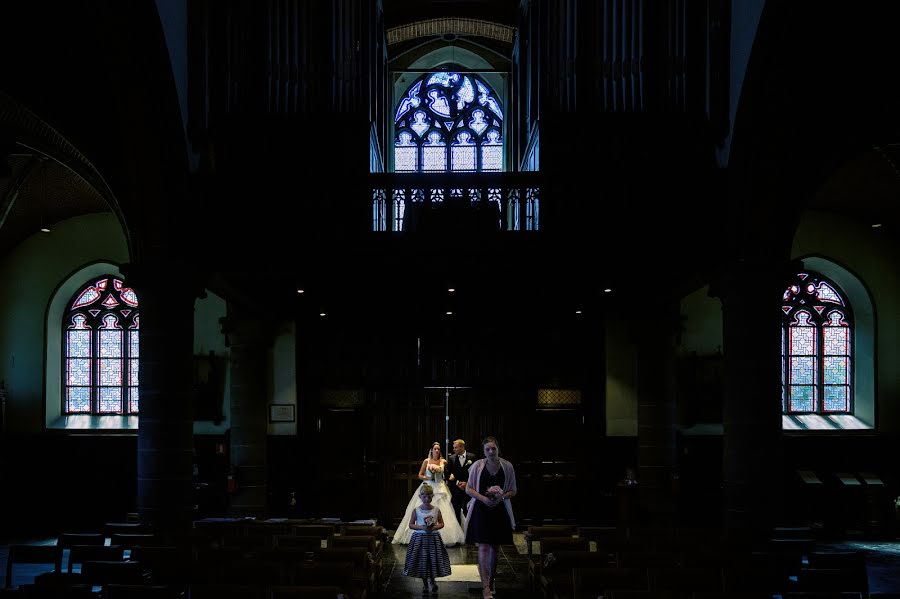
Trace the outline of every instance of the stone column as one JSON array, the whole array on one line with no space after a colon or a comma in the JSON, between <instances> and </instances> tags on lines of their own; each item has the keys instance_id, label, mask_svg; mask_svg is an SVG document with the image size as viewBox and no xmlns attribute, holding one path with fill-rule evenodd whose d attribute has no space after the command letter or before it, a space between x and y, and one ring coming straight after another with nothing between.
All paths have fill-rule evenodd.
<instances>
[{"instance_id":1,"label":"stone column","mask_svg":"<svg viewBox=\"0 0 900 599\"><path fill-rule=\"evenodd\" d=\"M751 537L767 534L780 512L782 500L782 441L780 371L781 349L781 320L780 301L787 281L788 265L769 261L742 261L733 263L728 272L712 287L710 294L721 298L723 314L723 337L725 368L724 427L723 450L725 527L734 538Z\"/></svg>"},{"instance_id":2,"label":"stone column","mask_svg":"<svg viewBox=\"0 0 900 599\"><path fill-rule=\"evenodd\" d=\"M268 351L271 344L271 335L261 319L240 312L229 305L228 316L220 320L230 348L230 408L231 412L230 441L230 459L238 487L230 499L229 514L236 517L250 516L259 517L265 516L267 504L267 437L268 429L267 376Z\"/></svg>"},{"instance_id":3,"label":"stone column","mask_svg":"<svg viewBox=\"0 0 900 599\"><path fill-rule=\"evenodd\" d=\"M192 371L194 302L196 297L194 282L178 275L184 270L181 265L157 263L134 263L121 266L126 284L134 289L138 297L140 314L139 422L137 460L137 504L142 521L151 524L157 533L169 538L185 535L190 531L195 511L192 481L193 439Z\"/></svg>"},{"instance_id":4,"label":"stone column","mask_svg":"<svg viewBox=\"0 0 900 599\"><path fill-rule=\"evenodd\" d=\"M637 358L638 448L638 477L641 509L651 524L670 525L674 523L675 507L673 488L676 472L675 398L676 394L675 365L675 337L679 320L678 302L670 298L660 298L659 301L645 303L639 309L635 326Z\"/></svg>"}]
</instances>

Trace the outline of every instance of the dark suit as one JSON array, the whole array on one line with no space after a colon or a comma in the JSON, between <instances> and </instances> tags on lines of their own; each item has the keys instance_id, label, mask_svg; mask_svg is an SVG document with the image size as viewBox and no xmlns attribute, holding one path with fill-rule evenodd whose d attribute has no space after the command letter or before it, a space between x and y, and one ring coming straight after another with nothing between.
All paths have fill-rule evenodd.
<instances>
[{"instance_id":1,"label":"dark suit","mask_svg":"<svg viewBox=\"0 0 900 599\"><path fill-rule=\"evenodd\" d=\"M469 468L476 458L475 454L469 452L465 453L464 465L459 465L459 456L452 454L447 458L447 466L449 473L455 477L453 481L448 481L452 498L452 504L457 518L462 524L462 518L461 514L464 510L469 498L465 491L456 486L457 481L468 481L469 473Z\"/></svg>"}]
</instances>

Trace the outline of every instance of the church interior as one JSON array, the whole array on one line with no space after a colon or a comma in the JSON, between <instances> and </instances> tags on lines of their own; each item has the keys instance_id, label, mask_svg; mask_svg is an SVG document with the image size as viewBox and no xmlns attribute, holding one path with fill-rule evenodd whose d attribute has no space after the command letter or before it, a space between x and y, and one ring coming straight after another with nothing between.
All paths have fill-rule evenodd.
<instances>
[{"instance_id":1,"label":"church interior","mask_svg":"<svg viewBox=\"0 0 900 599\"><path fill-rule=\"evenodd\" d=\"M419 596L402 576L404 548L389 542L420 482L419 469L435 441L447 456L457 438L480 460L488 435L515 469L515 544L503 546L497 595L529 597L656 597L889 596L900 588L900 450L900 95L895 84L897 9L892 4L757 0L145 0L59 3L39 0L0 5L0 277L8 288L0 297L0 558L3 596L180 597ZM29 546L51 548L70 562L23 578L11 575L17 557L31 573ZM92 534L126 553L84 553L85 568L72 573L73 549ZM492 595L478 579L441 583L444 596ZM476 564L476 548L448 547L454 568Z\"/></svg>"}]
</instances>

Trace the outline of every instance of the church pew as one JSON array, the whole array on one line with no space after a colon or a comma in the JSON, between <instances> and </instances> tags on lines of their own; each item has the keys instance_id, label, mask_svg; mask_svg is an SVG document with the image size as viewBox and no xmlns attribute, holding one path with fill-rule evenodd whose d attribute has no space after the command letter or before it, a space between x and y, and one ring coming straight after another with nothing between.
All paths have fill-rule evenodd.
<instances>
[{"instance_id":1,"label":"church pew","mask_svg":"<svg viewBox=\"0 0 900 599\"><path fill-rule=\"evenodd\" d=\"M6 588L13 586L14 567L17 565L35 565L40 564L53 566L52 571L57 573L61 572L62 548L54 545L34 545L17 544L9 546L9 551L7 556L6 573Z\"/></svg>"}]
</instances>

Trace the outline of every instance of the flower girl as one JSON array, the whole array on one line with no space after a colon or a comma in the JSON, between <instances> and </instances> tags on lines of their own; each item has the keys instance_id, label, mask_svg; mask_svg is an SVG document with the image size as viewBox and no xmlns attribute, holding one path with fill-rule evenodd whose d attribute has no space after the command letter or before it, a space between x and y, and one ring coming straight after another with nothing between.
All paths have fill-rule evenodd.
<instances>
[{"instance_id":1,"label":"flower girl","mask_svg":"<svg viewBox=\"0 0 900 599\"><path fill-rule=\"evenodd\" d=\"M403 573L407 576L423 578L423 595L428 593L437 594L438 590L435 578L448 576L451 572L449 557L438 532L445 526L440 509L432 505L433 493L431 486L426 483L421 486L419 495L422 502L414 511L408 523L409 528L413 530L409 543Z\"/></svg>"}]
</instances>

